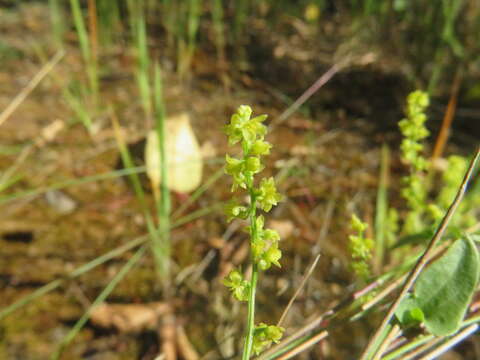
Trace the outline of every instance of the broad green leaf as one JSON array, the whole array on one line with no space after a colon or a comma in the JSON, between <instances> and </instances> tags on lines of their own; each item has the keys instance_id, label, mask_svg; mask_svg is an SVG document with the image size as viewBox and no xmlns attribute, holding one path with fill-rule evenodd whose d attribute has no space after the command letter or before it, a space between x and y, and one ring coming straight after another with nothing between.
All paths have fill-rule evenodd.
<instances>
[{"instance_id":1,"label":"broad green leaf","mask_svg":"<svg viewBox=\"0 0 480 360\"><path fill-rule=\"evenodd\" d=\"M478 281L480 264L478 252L472 240L467 237L455 241L444 255L427 268L419 277L414 288L415 300L425 316L425 326L431 333L437 336L449 335L457 331L464 316Z\"/></svg>"}]
</instances>

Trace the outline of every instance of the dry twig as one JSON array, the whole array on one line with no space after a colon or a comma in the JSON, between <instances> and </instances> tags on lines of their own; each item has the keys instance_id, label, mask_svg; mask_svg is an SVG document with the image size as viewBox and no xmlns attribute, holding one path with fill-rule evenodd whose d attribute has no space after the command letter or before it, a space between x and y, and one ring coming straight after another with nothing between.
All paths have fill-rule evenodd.
<instances>
[{"instance_id":1,"label":"dry twig","mask_svg":"<svg viewBox=\"0 0 480 360\"><path fill-rule=\"evenodd\" d=\"M18 107L36 87L41 81L57 64L61 60L65 53L62 49L53 56L51 60L46 63L39 71L11 102L7 107L0 115L0 126L5 122Z\"/></svg>"},{"instance_id":2,"label":"dry twig","mask_svg":"<svg viewBox=\"0 0 480 360\"><path fill-rule=\"evenodd\" d=\"M317 264L320 257L318 254L303 277L299 286L287 305L279 320L277 324L277 326L281 326L289 310L305 285L307 281L310 277Z\"/></svg>"}]
</instances>

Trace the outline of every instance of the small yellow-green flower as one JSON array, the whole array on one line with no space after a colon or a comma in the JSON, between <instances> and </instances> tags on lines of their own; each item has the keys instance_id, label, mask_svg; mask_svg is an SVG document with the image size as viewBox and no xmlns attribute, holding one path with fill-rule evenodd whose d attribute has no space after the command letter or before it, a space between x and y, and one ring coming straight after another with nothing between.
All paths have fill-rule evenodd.
<instances>
[{"instance_id":1,"label":"small yellow-green flower","mask_svg":"<svg viewBox=\"0 0 480 360\"><path fill-rule=\"evenodd\" d=\"M264 323L261 323L255 327L253 345L253 351L256 355L263 351L266 348L272 344L270 343L278 343L282 336L285 329L281 327L273 325L268 325Z\"/></svg>"},{"instance_id":2,"label":"small yellow-green flower","mask_svg":"<svg viewBox=\"0 0 480 360\"><path fill-rule=\"evenodd\" d=\"M229 287L233 295L237 300L242 301L247 301L250 289L250 285L249 282L243 279L243 275L239 272L241 271L235 269L231 271L227 277L223 280L223 284L228 287Z\"/></svg>"},{"instance_id":3,"label":"small yellow-green flower","mask_svg":"<svg viewBox=\"0 0 480 360\"><path fill-rule=\"evenodd\" d=\"M270 178L266 179L262 179L258 191L257 200L260 206L263 210L267 212L271 210L272 206L277 205L278 202L281 201L282 197L277 191L274 180L271 176Z\"/></svg>"}]
</instances>

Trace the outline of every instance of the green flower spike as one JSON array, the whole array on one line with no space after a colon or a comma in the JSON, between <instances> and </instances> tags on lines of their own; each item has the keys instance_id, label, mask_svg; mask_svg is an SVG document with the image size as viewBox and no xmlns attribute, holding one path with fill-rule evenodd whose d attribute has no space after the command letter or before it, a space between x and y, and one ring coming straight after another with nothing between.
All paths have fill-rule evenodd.
<instances>
[{"instance_id":1,"label":"green flower spike","mask_svg":"<svg viewBox=\"0 0 480 360\"><path fill-rule=\"evenodd\" d=\"M283 198L277 191L273 178L262 179L256 188L254 175L265 169L260 157L269 154L272 145L263 140L267 130L263 123L268 116L262 115L252 118L252 109L248 106L242 105L231 118L230 122L225 128L225 132L228 136L229 145L240 143L243 154L241 158L226 157L225 172L233 177L232 192L242 187L249 196L248 205L244 206L233 200L224 208L229 222L234 218L248 220L249 224L246 230L250 237L250 245L252 264L252 274L249 281L245 280L239 270L233 270L224 281L225 285L230 288L234 297L241 301L248 301L248 311L246 331L242 360L249 360L252 352L258 353L267 347L273 342L278 342L282 335L283 328L261 324L255 328L254 316L255 310L255 293L260 271L266 270L273 265L280 267L279 261L282 255L278 245L280 237L276 231L269 229L264 229L264 216L256 214L259 208L267 212Z\"/></svg>"},{"instance_id":2,"label":"green flower spike","mask_svg":"<svg viewBox=\"0 0 480 360\"><path fill-rule=\"evenodd\" d=\"M372 239L366 238L365 234L368 224L363 222L353 213L350 224L351 229L356 233L349 236L349 250L351 254L352 260L350 267L356 275L365 280L370 276L370 267L368 262L372 255L371 252L374 244Z\"/></svg>"},{"instance_id":3,"label":"green flower spike","mask_svg":"<svg viewBox=\"0 0 480 360\"><path fill-rule=\"evenodd\" d=\"M429 98L427 93L420 91L415 91L407 96L407 104L405 112L406 117L399 122L399 127L404 137L401 144L401 156L402 160L409 168L410 174L402 178L403 187L401 192L408 205L409 211L403 226L404 230L407 234L418 232L425 226L424 221L424 215L428 210L426 205L427 201L427 190L425 186L425 172L428 167L428 162L422 153L424 148L423 141L429 134L429 132L425 125L427 118L425 111L429 104Z\"/></svg>"}]
</instances>

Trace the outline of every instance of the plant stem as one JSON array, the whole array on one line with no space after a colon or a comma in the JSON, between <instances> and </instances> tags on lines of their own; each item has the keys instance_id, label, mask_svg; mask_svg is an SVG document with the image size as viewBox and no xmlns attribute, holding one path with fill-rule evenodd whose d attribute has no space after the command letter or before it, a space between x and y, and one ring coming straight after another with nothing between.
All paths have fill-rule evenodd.
<instances>
[{"instance_id":1,"label":"plant stem","mask_svg":"<svg viewBox=\"0 0 480 360\"><path fill-rule=\"evenodd\" d=\"M258 267L252 255L252 273L250 283L250 288L248 302L248 311L247 324L244 347L243 351L242 360L248 360L250 359L253 343L255 325L254 321L255 305L256 288L258 277ZM253 187L252 185L248 188L250 196L250 214L249 218L250 226L250 240L251 244L256 241L257 237L256 212L256 199L253 191ZM249 182L253 184L253 179Z\"/></svg>"},{"instance_id":2,"label":"plant stem","mask_svg":"<svg viewBox=\"0 0 480 360\"><path fill-rule=\"evenodd\" d=\"M168 187L168 160L165 147L167 135L165 128L165 114L163 101L163 97L161 73L160 67L157 63L155 66L154 85L154 105L156 121L156 131L158 138L161 166L160 172L162 181L160 189L157 192L155 200L156 204L159 228L163 235L158 239L154 245L154 252L157 268L159 275L163 280L164 289L166 294L170 293L171 288L170 284L170 256L171 252L170 235L168 230L170 226L170 218L171 208L170 195Z\"/></svg>"},{"instance_id":3,"label":"plant stem","mask_svg":"<svg viewBox=\"0 0 480 360\"><path fill-rule=\"evenodd\" d=\"M250 290L248 302L248 309L247 328L246 332L244 348L243 353L242 360L249 360L251 354L253 342L253 338L255 325L254 322L255 302L256 286L258 278L258 268L256 264L252 264L252 274L250 284Z\"/></svg>"}]
</instances>

